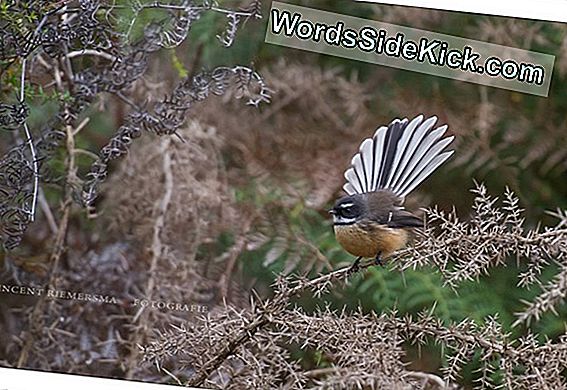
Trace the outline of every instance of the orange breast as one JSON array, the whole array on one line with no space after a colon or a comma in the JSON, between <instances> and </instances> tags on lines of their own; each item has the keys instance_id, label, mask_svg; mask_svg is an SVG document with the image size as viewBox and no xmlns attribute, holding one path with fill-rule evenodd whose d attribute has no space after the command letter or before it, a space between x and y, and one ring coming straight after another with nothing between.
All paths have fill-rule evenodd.
<instances>
[{"instance_id":1,"label":"orange breast","mask_svg":"<svg viewBox=\"0 0 567 390\"><path fill-rule=\"evenodd\" d=\"M355 256L360 256L366 258L373 258L380 252L382 257L387 257L393 252L405 246L408 239L408 232L403 229L395 229L377 225L364 229L355 224L351 225L335 225L334 229L337 241L346 251Z\"/></svg>"}]
</instances>

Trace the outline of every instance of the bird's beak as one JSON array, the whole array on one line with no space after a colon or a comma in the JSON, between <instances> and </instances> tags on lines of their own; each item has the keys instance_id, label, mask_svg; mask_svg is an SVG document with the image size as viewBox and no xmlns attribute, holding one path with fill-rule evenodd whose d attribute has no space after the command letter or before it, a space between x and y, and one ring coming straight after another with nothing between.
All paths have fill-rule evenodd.
<instances>
[{"instance_id":1,"label":"bird's beak","mask_svg":"<svg viewBox=\"0 0 567 390\"><path fill-rule=\"evenodd\" d=\"M336 211L334 209L330 209L328 212L329 214L334 215L336 214Z\"/></svg>"}]
</instances>

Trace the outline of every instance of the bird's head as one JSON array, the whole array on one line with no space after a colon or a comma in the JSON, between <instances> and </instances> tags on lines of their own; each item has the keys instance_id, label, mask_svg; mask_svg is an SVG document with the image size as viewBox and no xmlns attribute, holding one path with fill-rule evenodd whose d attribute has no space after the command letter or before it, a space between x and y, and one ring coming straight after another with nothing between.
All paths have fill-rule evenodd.
<instances>
[{"instance_id":1,"label":"bird's head","mask_svg":"<svg viewBox=\"0 0 567 390\"><path fill-rule=\"evenodd\" d=\"M329 212L333 217L333 221L334 225L348 225L353 224L362 217L366 209L366 203L363 194L356 194L350 195L338 199L333 207Z\"/></svg>"}]
</instances>

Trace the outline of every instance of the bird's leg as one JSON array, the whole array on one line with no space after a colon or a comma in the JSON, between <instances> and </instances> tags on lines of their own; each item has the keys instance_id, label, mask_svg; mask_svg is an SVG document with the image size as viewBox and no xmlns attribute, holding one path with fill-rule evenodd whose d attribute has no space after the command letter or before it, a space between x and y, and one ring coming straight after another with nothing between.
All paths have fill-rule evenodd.
<instances>
[{"instance_id":1,"label":"bird's leg","mask_svg":"<svg viewBox=\"0 0 567 390\"><path fill-rule=\"evenodd\" d=\"M384 264L381 257L381 252L378 252L375 258L375 265L380 266L384 266Z\"/></svg>"},{"instance_id":2,"label":"bird's leg","mask_svg":"<svg viewBox=\"0 0 567 390\"><path fill-rule=\"evenodd\" d=\"M354 262L351 266L348 271L348 274L352 274L358 272L360 269L359 265L362 258L360 255Z\"/></svg>"}]
</instances>

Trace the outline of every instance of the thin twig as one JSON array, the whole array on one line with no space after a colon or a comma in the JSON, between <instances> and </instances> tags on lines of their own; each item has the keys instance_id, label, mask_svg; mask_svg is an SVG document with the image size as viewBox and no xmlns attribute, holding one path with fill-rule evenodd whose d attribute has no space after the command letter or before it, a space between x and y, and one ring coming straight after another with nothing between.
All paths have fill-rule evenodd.
<instances>
[{"instance_id":1,"label":"thin twig","mask_svg":"<svg viewBox=\"0 0 567 390\"><path fill-rule=\"evenodd\" d=\"M57 223L45 196L43 189L40 186L38 198L39 204L44 214L50 228L52 234L56 234L58 230L58 227Z\"/></svg>"},{"instance_id":2,"label":"thin twig","mask_svg":"<svg viewBox=\"0 0 567 390\"><path fill-rule=\"evenodd\" d=\"M31 156L31 160L33 172L33 194L31 207L29 211L30 216L30 220L33 222L35 219L35 210L37 201L39 184L38 164L34 142L29 129L26 122L24 122L23 125L26 137L26 142L30 150ZM22 62L21 80L20 89L20 104L24 104L25 96L25 82L26 64L27 60L25 58Z\"/></svg>"},{"instance_id":3,"label":"thin twig","mask_svg":"<svg viewBox=\"0 0 567 390\"><path fill-rule=\"evenodd\" d=\"M111 61L115 61L116 57L111 54L104 52L96 50L90 49L82 49L84 50L79 50L70 52L65 56L68 58L73 58L87 55L98 56L106 59Z\"/></svg>"}]
</instances>

